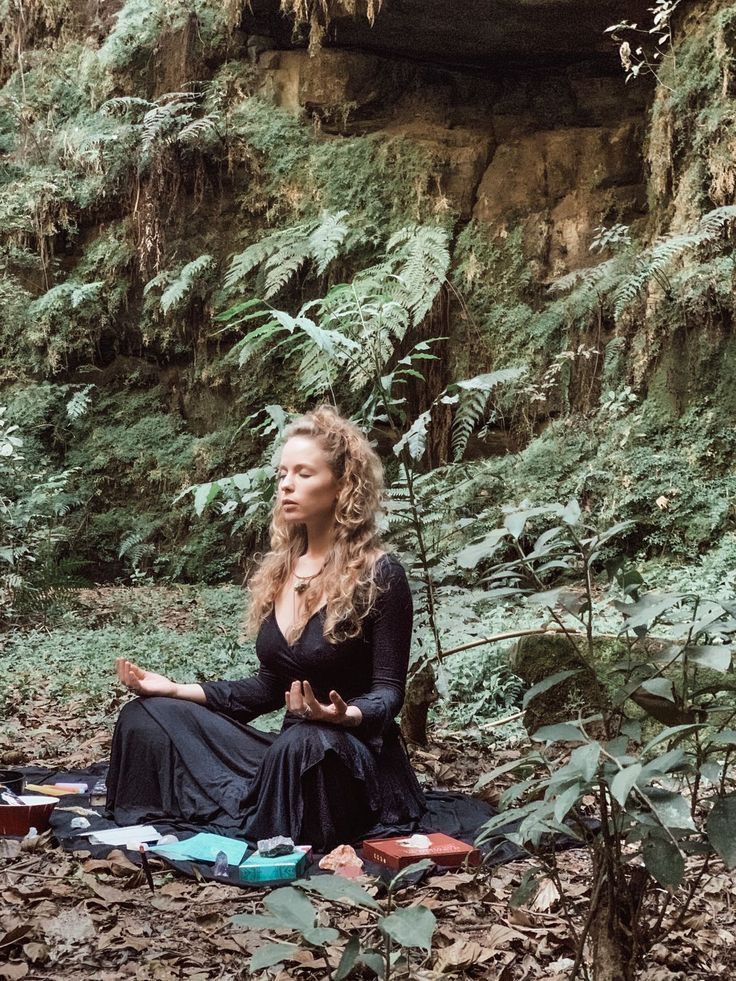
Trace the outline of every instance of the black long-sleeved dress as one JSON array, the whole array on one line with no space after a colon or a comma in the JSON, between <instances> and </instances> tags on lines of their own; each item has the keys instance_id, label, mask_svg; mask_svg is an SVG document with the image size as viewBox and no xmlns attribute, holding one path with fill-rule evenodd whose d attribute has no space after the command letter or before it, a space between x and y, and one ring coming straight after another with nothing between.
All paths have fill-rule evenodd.
<instances>
[{"instance_id":1,"label":"black long-sleeved dress","mask_svg":"<svg viewBox=\"0 0 736 981\"><path fill-rule=\"evenodd\" d=\"M404 570L394 557L381 556L375 573L383 589L358 638L331 645L323 636L324 611L316 611L293 646L288 644L271 612L258 633L256 651L260 665L257 675L243 680L204 682L206 705L163 697L138 698L123 707L114 732L108 783L108 813L121 825L164 819L211 827L252 840L283 834L323 850L376 833L413 827L424 812L425 800L407 757L395 718L403 702L412 627L412 601ZM352 728L303 720L287 711L280 734L266 734L248 725L255 717L279 708L292 681L308 679L318 700L327 704L332 688L363 712L360 726Z\"/></svg>"}]
</instances>

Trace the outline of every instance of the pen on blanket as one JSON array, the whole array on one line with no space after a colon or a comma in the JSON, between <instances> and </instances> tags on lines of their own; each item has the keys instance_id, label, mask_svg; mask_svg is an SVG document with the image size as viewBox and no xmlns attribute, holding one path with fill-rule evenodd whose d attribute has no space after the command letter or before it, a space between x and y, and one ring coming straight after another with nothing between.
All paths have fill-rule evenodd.
<instances>
[{"instance_id":1,"label":"pen on blanket","mask_svg":"<svg viewBox=\"0 0 736 981\"><path fill-rule=\"evenodd\" d=\"M139 847L139 852L141 856L142 866L149 888L152 893L155 891L154 883L146 852L145 846L142 843Z\"/></svg>"}]
</instances>

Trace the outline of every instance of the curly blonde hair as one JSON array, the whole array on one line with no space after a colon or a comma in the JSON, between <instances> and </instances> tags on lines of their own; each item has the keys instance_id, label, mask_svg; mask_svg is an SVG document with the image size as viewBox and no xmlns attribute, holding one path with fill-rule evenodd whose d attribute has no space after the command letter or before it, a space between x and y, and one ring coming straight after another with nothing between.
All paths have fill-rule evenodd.
<instances>
[{"instance_id":1,"label":"curly blonde hair","mask_svg":"<svg viewBox=\"0 0 736 981\"><path fill-rule=\"evenodd\" d=\"M382 504L383 488L383 469L380 459L358 427L344 418L331 406L323 405L295 420L284 432L284 443L293 437L299 436L314 439L326 455L330 469L340 483L334 518L334 541L320 576L311 582L302 595L304 600L301 616L287 632L286 640L291 644L300 636L323 596L326 602L324 636L331 644L360 635L363 621L370 611L380 590L375 577L376 560L383 552L376 525L376 518ZM276 599L287 581L291 580L297 560L307 549L307 534L305 525L287 522L277 500L272 513L271 528L271 546L249 584L251 600L247 625L248 634L254 635L272 610Z\"/></svg>"}]
</instances>

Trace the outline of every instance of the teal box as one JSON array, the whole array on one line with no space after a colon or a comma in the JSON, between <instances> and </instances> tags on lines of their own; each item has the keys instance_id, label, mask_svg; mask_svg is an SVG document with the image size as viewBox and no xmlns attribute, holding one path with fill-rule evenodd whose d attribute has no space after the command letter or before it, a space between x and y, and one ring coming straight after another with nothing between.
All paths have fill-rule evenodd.
<instances>
[{"instance_id":1,"label":"teal box","mask_svg":"<svg viewBox=\"0 0 736 981\"><path fill-rule=\"evenodd\" d=\"M247 859L239 868L239 876L241 881L254 882L261 882L293 880L299 877L306 869L309 858L307 851L297 849L292 854L275 857L264 857L256 852Z\"/></svg>"}]
</instances>

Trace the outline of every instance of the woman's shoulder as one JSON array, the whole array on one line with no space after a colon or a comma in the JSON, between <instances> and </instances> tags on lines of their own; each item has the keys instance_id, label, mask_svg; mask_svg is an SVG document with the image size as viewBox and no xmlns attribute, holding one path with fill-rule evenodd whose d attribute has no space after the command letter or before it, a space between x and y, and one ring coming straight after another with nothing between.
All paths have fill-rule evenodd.
<instances>
[{"instance_id":1,"label":"woman's shoulder","mask_svg":"<svg viewBox=\"0 0 736 981\"><path fill-rule=\"evenodd\" d=\"M397 556L389 552L383 552L376 559L374 566L374 579L380 593L398 590L408 590L408 578L403 565Z\"/></svg>"}]
</instances>

